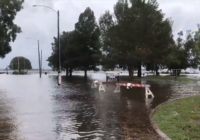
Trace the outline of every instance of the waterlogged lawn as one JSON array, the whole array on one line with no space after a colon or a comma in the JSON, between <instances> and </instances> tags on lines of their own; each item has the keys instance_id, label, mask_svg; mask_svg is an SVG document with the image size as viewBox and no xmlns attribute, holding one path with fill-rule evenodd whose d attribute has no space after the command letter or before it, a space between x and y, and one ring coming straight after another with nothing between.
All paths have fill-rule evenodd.
<instances>
[{"instance_id":1,"label":"waterlogged lawn","mask_svg":"<svg viewBox=\"0 0 200 140\"><path fill-rule=\"evenodd\" d=\"M153 81L159 81L157 82L161 81L165 80L163 81L168 81L169 82L174 81L182 83L189 83L198 81L195 79L189 78L191 77L183 76L179 76L175 78L174 76L147 76L146 79Z\"/></svg>"},{"instance_id":2,"label":"waterlogged lawn","mask_svg":"<svg viewBox=\"0 0 200 140\"><path fill-rule=\"evenodd\" d=\"M142 79L147 79L145 80L160 82L160 81L171 82L187 83L197 82L198 80L199 79L195 79L187 76L182 75L177 77L167 75L165 76L151 76L143 77ZM133 81L135 82L139 81L138 82L142 80L136 76L132 78L130 78L127 76L120 76L120 81L131 81L129 82Z\"/></svg>"},{"instance_id":3,"label":"waterlogged lawn","mask_svg":"<svg viewBox=\"0 0 200 140\"><path fill-rule=\"evenodd\" d=\"M153 119L158 125L161 130L165 133L173 140L200 140L200 97L190 97L190 98L178 100L168 104L162 105L155 114L154 113Z\"/></svg>"}]
</instances>

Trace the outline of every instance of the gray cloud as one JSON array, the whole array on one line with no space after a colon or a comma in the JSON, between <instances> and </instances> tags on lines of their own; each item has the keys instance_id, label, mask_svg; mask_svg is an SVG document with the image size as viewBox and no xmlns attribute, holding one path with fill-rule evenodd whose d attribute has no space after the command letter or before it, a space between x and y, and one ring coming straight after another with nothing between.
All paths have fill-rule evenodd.
<instances>
[{"instance_id":1,"label":"gray cloud","mask_svg":"<svg viewBox=\"0 0 200 140\"><path fill-rule=\"evenodd\" d=\"M173 22L173 30L175 37L177 33L182 30L184 31L189 30L196 30L197 28L197 24L199 24L200 22L199 17L200 11L199 4L200 6L200 1L198 0L174 0L169 2L168 0L158 0L160 7L165 15L167 17L171 18Z\"/></svg>"},{"instance_id":2,"label":"gray cloud","mask_svg":"<svg viewBox=\"0 0 200 140\"><path fill-rule=\"evenodd\" d=\"M49 56L50 56L51 52L51 44L53 41L53 37L57 35L57 28L56 13L50 10L45 8L39 7L34 8L32 5L36 4L49 6L56 10L59 9L60 11L60 19L61 31L69 31L74 29L74 25L78 20L79 14L84 11L87 6L91 7L94 11L97 18L102 14L103 14L105 10L111 10L116 0L110 0L107 2L104 0L25 0L24 9L19 12L16 18L15 22L21 27L23 32L19 34L16 40L12 45L12 52L6 56L6 58L0 60L0 68L5 68L9 63L13 57L18 56L23 56L29 58L34 68L38 68L37 47L37 40L40 40L40 45L43 51L43 58L44 62L43 66L48 69L48 65L46 61Z\"/></svg>"}]
</instances>

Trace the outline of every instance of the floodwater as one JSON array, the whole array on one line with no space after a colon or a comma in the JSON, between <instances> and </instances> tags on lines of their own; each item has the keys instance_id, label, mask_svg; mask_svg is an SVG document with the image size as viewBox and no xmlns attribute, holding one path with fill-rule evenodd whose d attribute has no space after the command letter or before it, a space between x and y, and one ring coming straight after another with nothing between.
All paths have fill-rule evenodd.
<instances>
[{"instance_id":1,"label":"floodwater","mask_svg":"<svg viewBox=\"0 0 200 140\"><path fill-rule=\"evenodd\" d=\"M163 102L177 98L199 94L199 83L181 84L177 82L154 82L146 80L141 81L151 85L151 89L155 96L154 100L144 100L144 89L128 90L122 89L121 93L114 93L115 85L106 85L106 93L99 93L98 91L91 89L91 82L82 78L64 79L61 86L57 86L57 81L55 76L51 76L45 75L40 79L38 75L26 75L22 76L12 75L0 75L0 140L71 140L75 139L86 140L153 140L161 139L159 137L152 128L148 117L150 110Z\"/></svg>"}]
</instances>

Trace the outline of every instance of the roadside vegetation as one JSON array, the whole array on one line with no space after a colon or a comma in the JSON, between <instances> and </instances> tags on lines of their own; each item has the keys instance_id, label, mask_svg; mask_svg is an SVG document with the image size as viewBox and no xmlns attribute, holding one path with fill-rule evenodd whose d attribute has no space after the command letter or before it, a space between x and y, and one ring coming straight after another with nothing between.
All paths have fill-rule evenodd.
<instances>
[{"instance_id":1,"label":"roadside vegetation","mask_svg":"<svg viewBox=\"0 0 200 140\"><path fill-rule=\"evenodd\" d=\"M199 96L197 97L191 97L186 99L182 99L169 103L162 105L158 108L158 111L154 113L153 119L158 125L161 130L165 133L173 140L199 140L200 138L200 133L199 135L200 129L200 98Z\"/></svg>"},{"instance_id":2,"label":"roadside vegetation","mask_svg":"<svg viewBox=\"0 0 200 140\"><path fill-rule=\"evenodd\" d=\"M156 75L159 75L159 69L165 68L171 70L174 75L180 75L181 69L185 69L188 67L192 67L197 68L200 61L200 25L197 31L186 32L182 31L179 32L176 40L173 36L172 25L173 21L165 16L161 9L160 11L159 4L154 0L119 0L114 6L114 13L107 11L97 20L94 13L90 7L86 8L80 15L78 20L74 27L74 30L61 33L61 47L62 69L66 71L66 76L72 76L72 72L75 70L81 70L85 71L85 78L87 75L87 70L96 70L96 66L102 65L104 70L113 70L116 68L127 70L131 79L134 75L134 71L137 71L137 76L142 78L142 66L146 67L147 70L155 71ZM54 70L58 70L58 39L55 37L52 49L53 50L52 55L48 58L49 64Z\"/></svg>"},{"instance_id":3,"label":"roadside vegetation","mask_svg":"<svg viewBox=\"0 0 200 140\"><path fill-rule=\"evenodd\" d=\"M151 81L163 81L163 80L168 82L172 81L175 82L184 83L197 82L198 80L199 79L194 79L194 78L183 75L175 77L176 76L165 75L167 76L148 76L144 78Z\"/></svg>"}]
</instances>

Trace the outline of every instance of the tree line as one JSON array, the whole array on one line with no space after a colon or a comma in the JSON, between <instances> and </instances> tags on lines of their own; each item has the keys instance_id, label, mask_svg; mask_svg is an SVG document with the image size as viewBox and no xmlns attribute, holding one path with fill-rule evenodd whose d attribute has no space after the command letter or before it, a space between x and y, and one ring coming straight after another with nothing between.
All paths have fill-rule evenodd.
<instances>
[{"instance_id":1,"label":"tree line","mask_svg":"<svg viewBox=\"0 0 200 140\"><path fill-rule=\"evenodd\" d=\"M200 26L196 32L187 32L186 35L181 31L178 35L177 41L176 39L175 41L172 33L172 21L164 17L164 15L160 9L158 3L154 0L118 0L114 7L114 15L107 11L101 16L97 24L93 11L88 7L84 12L80 14L78 21L75 25L75 30L68 32L63 32L60 39L61 47L61 56L62 68L66 70L66 76L72 76L73 70L84 70L86 78L87 74L87 70L95 70L97 65L102 65L105 70L117 68L116 67L128 70L130 77L133 77L134 70L137 70L137 76L141 78L141 67L144 66L149 70L154 70L158 76L160 68L167 68L171 70L176 69L184 69L188 67L197 67L200 61ZM49 64L55 71L58 67L58 41L55 37L52 46L52 55L48 58Z\"/></svg>"},{"instance_id":2,"label":"tree line","mask_svg":"<svg viewBox=\"0 0 200 140\"><path fill-rule=\"evenodd\" d=\"M174 39L172 32L172 21L167 18L165 18L156 0L119 0L114 6L114 12L112 15L109 10L102 15L97 23L94 13L89 7L82 13L81 13L73 31L67 32L63 32L61 35L61 53L62 69L66 69L66 75L71 77L73 70L83 70L87 76L87 70L96 70L98 65L102 65L105 70L117 68L127 69L131 78L134 74L134 70L138 71L138 77L141 77L141 66L145 66L149 70L154 70L158 76L160 68L167 68L171 70L176 69L184 69L188 67L192 67L196 68L199 64L200 60L200 26L198 26L197 31L187 31L185 34L183 31L179 31L177 39ZM23 8L22 5L25 0L0 0L0 58L4 58L6 54L10 52L11 50L10 42L12 42L16 39L17 33L21 32L20 27L13 22L17 13ZM48 58L49 64L55 71L58 67L58 41L55 37L52 46L52 55Z\"/></svg>"}]
</instances>

